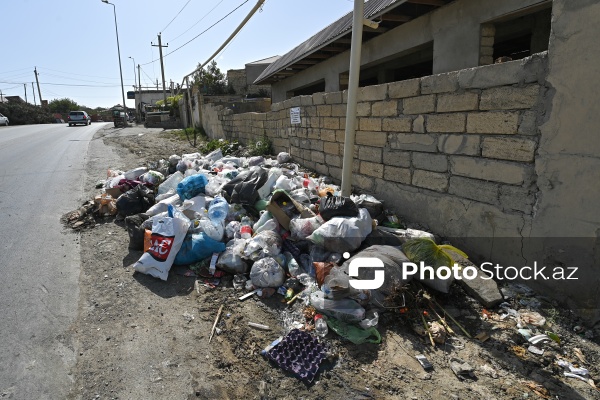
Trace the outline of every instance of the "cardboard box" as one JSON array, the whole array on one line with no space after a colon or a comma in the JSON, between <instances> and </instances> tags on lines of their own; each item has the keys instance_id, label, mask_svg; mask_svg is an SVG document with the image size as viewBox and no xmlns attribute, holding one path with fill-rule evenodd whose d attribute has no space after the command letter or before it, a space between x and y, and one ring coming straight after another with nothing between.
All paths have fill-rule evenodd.
<instances>
[{"instance_id":1,"label":"cardboard box","mask_svg":"<svg viewBox=\"0 0 600 400\"><path fill-rule=\"evenodd\" d=\"M290 218L280 207L277 203L283 201L293 204L300 215L300 218L311 218L317 216L311 210L300 203L291 198L285 190L276 190L273 194L266 208L286 230L289 230Z\"/></svg>"},{"instance_id":2,"label":"cardboard box","mask_svg":"<svg viewBox=\"0 0 600 400\"><path fill-rule=\"evenodd\" d=\"M108 189L105 189L105 193L106 193L112 197L112 198L117 199L124 192L121 192L120 188L112 188Z\"/></svg>"}]
</instances>

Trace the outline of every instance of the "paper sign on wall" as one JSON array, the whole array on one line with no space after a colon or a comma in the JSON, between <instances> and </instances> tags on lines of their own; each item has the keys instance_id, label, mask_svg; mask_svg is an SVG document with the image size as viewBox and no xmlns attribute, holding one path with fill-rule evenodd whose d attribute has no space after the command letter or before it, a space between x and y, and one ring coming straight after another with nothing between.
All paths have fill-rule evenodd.
<instances>
[{"instance_id":1,"label":"paper sign on wall","mask_svg":"<svg viewBox=\"0 0 600 400\"><path fill-rule=\"evenodd\" d=\"M291 124L300 124L301 122L300 111L300 107L293 107L295 108L290 108L290 112Z\"/></svg>"}]
</instances>

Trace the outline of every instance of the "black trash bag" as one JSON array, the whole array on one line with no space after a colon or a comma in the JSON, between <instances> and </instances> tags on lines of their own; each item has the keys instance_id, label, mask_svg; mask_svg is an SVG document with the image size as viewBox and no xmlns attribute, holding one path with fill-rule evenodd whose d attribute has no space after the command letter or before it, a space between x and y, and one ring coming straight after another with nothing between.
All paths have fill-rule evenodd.
<instances>
[{"instance_id":1,"label":"black trash bag","mask_svg":"<svg viewBox=\"0 0 600 400\"><path fill-rule=\"evenodd\" d=\"M377 220L380 224L385 220L385 216L384 207L383 203L377 200L363 198L359 198L355 203L359 208L365 208L369 213L372 219Z\"/></svg>"},{"instance_id":2,"label":"black trash bag","mask_svg":"<svg viewBox=\"0 0 600 400\"><path fill-rule=\"evenodd\" d=\"M370 233L362 243L359 251L375 245L396 246L402 246L402 242L399 237L391 233L376 229Z\"/></svg>"},{"instance_id":3,"label":"black trash bag","mask_svg":"<svg viewBox=\"0 0 600 400\"><path fill-rule=\"evenodd\" d=\"M340 216L345 217L356 217L359 213L358 207L350 198L341 196L334 196L330 193L327 193L327 197L320 200L319 213L324 220L327 221L334 217Z\"/></svg>"},{"instance_id":4,"label":"black trash bag","mask_svg":"<svg viewBox=\"0 0 600 400\"><path fill-rule=\"evenodd\" d=\"M125 222L129 236L130 240L129 245L129 249L143 251L144 237L145 229L143 223L149 218L148 214L140 213L138 214L132 215L125 217Z\"/></svg>"},{"instance_id":5,"label":"black trash bag","mask_svg":"<svg viewBox=\"0 0 600 400\"><path fill-rule=\"evenodd\" d=\"M254 206L259 199L258 189L262 187L267 182L268 174L266 170L262 168L258 168L256 169L242 172L222 187L222 196L231 204L237 203L248 206Z\"/></svg>"},{"instance_id":6,"label":"black trash bag","mask_svg":"<svg viewBox=\"0 0 600 400\"><path fill-rule=\"evenodd\" d=\"M155 199L154 192L150 189L143 185L139 185L134 188L121 195L116 201L116 206L119 214L125 216L129 216L147 211L151 206L155 204Z\"/></svg>"}]
</instances>

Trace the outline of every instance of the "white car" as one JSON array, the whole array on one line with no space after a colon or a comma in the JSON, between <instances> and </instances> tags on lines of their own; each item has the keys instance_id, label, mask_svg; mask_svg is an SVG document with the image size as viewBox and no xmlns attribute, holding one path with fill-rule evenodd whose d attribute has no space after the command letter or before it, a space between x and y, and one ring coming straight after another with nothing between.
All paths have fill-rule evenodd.
<instances>
[{"instance_id":1,"label":"white car","mask_svg":"<svg viewBox=\"0 0 600 400\"><path fill-rule=\"evenodd\" d=\"M8 118L1 114L0 115L0 125L8 126L9 124L9 120Z\"/></svg>"}]
</instances>

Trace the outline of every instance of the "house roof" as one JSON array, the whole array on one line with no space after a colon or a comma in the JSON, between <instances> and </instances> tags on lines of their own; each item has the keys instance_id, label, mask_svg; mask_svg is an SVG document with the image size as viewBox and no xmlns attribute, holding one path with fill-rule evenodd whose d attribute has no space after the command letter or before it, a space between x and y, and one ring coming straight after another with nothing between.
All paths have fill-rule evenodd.
<instances>
[{"instance_id":1,"label":"house roof","mask_svg":"<svg viewBox=\"0 0 600 400\"><path fill-rule=\"evenodd\" d=\"M275 55L277 56L274 56L259 60L248 63L245 65L254 65L258 64L260 65L267 64L271 64L276 61L282 56L278 55Z\"/></svg>"},{"instance_id":2,"label":"house roof","mask_svg":"<svg viewBox=\"0 0 600 400\"><path fill-rule=\"evenodd\" d=\"M273 83L286 78L327 59L350 49L352 26L353 12L351 11L314 35L281 57L266 68L254 83L259 84ZM367 41L400 25L449 3L454 0L368 0L364 6L364 17L368 19L380 19L380 27L375 29L364 26L363 41Z\"/></svg>"}]
</instances>

